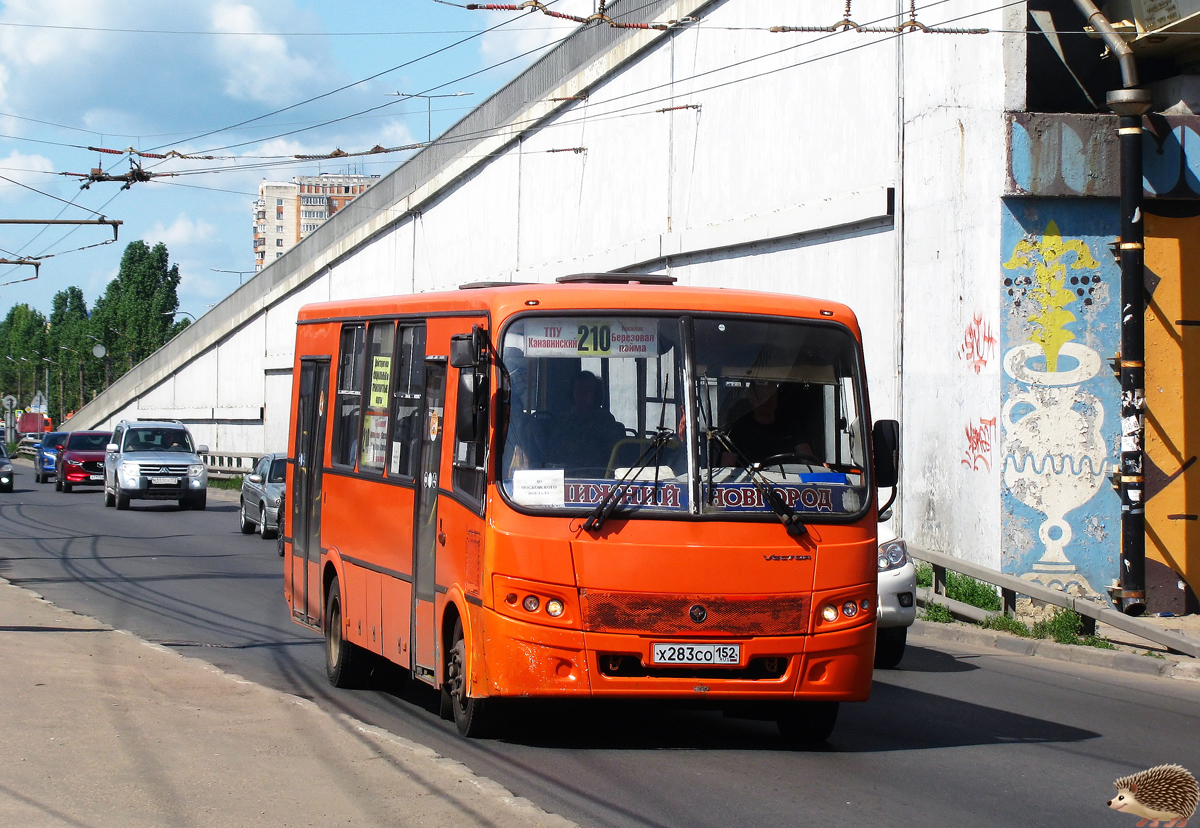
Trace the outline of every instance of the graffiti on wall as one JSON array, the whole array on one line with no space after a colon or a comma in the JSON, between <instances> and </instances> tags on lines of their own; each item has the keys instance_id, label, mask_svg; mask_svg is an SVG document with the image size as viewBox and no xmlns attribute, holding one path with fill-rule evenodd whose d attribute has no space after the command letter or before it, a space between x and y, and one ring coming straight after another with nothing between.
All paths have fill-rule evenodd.
<instances>
[{"instance_id":1,"label":"graffiti on wall","mask_svg":"<svg viewBox=\"0 0 1200 828\"><path fill-rule=\"evenodd\" d=\"M1104 358L1117 352L1118 338L1119 271L1106 246L1116 233L1116 205L1102 201L1023 200L1006 203L1004 234L1001 352L1004 375L1000 424L1003 436L1000 451L1003 487L1003 571L1077 594L1104 595L1104 588L1117 574L1114 548L1094 527L1119 525L1119 502L1107 482L1115 446L1119 385L1104 365Z\"/></svg>"},{"instance_id":2,"label":"graffiti on wall","mask_svg":"<svg viewBox=\"0 0 1200 828\"><path fill-rule=\"evenodd\" d=\"M976 311L973 316L972 322L968 325L958 352L960 358L966 360L976 374L980 373L990 360L994 359L997 345L997 340L989 323L985 321L982 312Z\"/></svg>"},{"instance_id":3,"label":"graffiti on wall","mask_svg":"<svg viewBox=\"0 0 1200 828\"><path fill-rule=\"evenodd\" d=\"M997 418L993 417L988 419L979 418L977 424L968 423L965 429L967 445L961 464L968 467L972 470L983 470L990 471L992 464L992 451L996 438Z\"/></svg>"}]
</instances>

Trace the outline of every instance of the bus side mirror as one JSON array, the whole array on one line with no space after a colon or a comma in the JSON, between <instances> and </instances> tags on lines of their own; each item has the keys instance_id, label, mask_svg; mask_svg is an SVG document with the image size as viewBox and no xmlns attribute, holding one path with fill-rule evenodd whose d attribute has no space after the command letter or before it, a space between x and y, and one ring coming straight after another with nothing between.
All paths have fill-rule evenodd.
<instances>
[{"instance_id":1,"label":"bus side mirror","mask_svg":"<svg viewBox=\"0 0 1200 828\"><path fill-rule=\"evenodd\" d=\"M456 406L456 433L458 442L474 442L480 438L482 430L487 427L481 415L484 409L483 393L485 388L483 381L484 374L475 370L461 370L459 376L459 385Z\"/></svg>"},{"instance_id":2,"label":"bus side mirror","mask_svg":"<svg viewBox=\"0 0 1200 828\"><path fill-rule=\"evenodd\" d=\"M881 420L874 423L872 436L875 482L876 488L888 488L896 486L898 481L900 436L898 420Z\"/></svg>"},{"instance_id":3,"label":"bus side mirror","mask_svg":"<svg viewBox=\"0 0 1200 828\"><path fill-rule=\"evenodd\" d=\"M486 335L483 329L479 325L474 325L470 334L461 334L452 336L450 346L450 366L461 369L480 366L485 363L484 354Z\"/></svg>"}]
</instances>

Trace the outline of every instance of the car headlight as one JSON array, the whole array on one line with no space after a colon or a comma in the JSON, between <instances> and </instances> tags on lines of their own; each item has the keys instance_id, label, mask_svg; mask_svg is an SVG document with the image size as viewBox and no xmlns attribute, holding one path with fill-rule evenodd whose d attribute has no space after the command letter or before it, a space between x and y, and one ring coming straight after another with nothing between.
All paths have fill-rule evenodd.
<instances>
[{"instance_id":1,"label":"car headlight","mask_svg":"<svg viewBox=\"0 0 1200 828\"><path fill-rule=\"evenodd\" d=\"M13 470L12 464L7 464L0 465L0 473L11 473Z\"/></svg>"},{"instance_id":2,"label":"car headlight","mask_svg":"<svg viewBox=\"0 0 1200 828\"><path fill-rule=\"evenodd\" d=\"M896 539L879 545L878 566L878 571L883 572L892 570L902 567L908 562L909 558L905 541L900 539Z\"/></svg>"},{"instance_id":3,"label":"car headlight","mask_svg":"<svg viewBox=\"0 0 1200 828\"><path fill-rule=\"evenodd\" d=\"M204 472L206 468L204 464L191 464L188 468L188 475L191 477L200 477Z\"/></svg>"},{"instance_id":4,"label":"car headlight","mask_svg":"<svg viewBox=\"0 0 1200 828\"><path fill-rule=\"evenodd\" d=\"M138 463L130 461L121 462L120 470L122 474L133 476L136 476L140 474L140 468Z\"/></svg>"}]
</instances>

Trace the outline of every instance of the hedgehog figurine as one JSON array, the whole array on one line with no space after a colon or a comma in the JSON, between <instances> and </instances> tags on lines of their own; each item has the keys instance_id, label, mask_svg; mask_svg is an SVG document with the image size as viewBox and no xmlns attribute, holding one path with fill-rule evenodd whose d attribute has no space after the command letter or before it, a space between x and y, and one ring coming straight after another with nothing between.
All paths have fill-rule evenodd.
<instances>
[{"instance_id":1,"label":"hedgehog figurine","mask_svg":"<svg viewBox=\"0 0 1200 828\"><path fill-rule=\"evenodd\" d=\"M1157 766L1139 773L1117 779L1114 783L1118 790L1117 796L1107 803L1109 808L1143 817L1137 824L1138 828L1143 828L1148 824L1153 828L1157 828L1160 821L1165 821L1166 828L1184 828L1189 818L1195 813L1200 795L1200 788L1191 773L1181 766L1173 764Z\"/></svg>"}]
</instances>

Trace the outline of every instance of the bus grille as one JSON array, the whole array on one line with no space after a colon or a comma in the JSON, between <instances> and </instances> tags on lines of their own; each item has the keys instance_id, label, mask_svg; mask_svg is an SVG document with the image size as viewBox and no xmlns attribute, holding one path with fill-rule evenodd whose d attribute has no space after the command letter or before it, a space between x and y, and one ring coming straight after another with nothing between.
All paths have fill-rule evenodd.
<instances>
[{"instance_id":1,"label":"bus grille","mask_svg":"<svg viewBox=\"0 0 1200 828\"><path fill-rule=\"evenodd\" d=\"M765 635L797 635L807 633L809 599L805 596L752 596L743 598L718 595L691 595L584 591L581 597L584 626L586 631L613 633ZM692 619L692 608L697 606L704 608L704 620L698 623Z\"/></svg>"}]
</instances>

